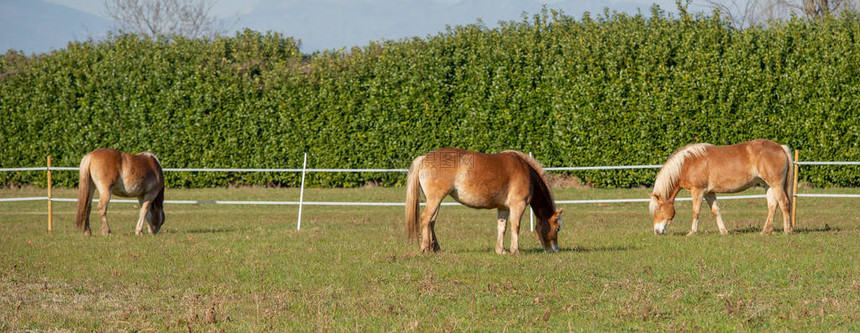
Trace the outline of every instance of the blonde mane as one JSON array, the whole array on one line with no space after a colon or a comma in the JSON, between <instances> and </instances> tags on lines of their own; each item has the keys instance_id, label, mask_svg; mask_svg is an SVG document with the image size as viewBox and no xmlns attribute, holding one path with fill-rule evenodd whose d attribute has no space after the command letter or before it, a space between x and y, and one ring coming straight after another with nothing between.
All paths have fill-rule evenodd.
<instances>
[{"instance_id":1,"label":"blonde mane","mask_svg":"<svg viewBox=\"0 0 860 333\"><path fill-rule=\"evenodd\" d=\"M677 185L681 170L687 158L701 157L707 148L713 145L706 143L696 143L687 145L679 149L669 157L657 175L654 185L653 194L658 195L664 198L668 197Z\"/></svg>"}]
</instances>

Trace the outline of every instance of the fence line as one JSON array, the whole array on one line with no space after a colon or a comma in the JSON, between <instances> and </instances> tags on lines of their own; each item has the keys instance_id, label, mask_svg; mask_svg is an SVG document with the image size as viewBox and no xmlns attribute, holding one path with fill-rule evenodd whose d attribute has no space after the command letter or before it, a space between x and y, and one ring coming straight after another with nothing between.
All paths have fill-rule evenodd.
<instances>
[{"instance_id":1,"label":"fence line","mask_svg":"<svg viewBox=\"0 0 860 333\"><path fill-rule=\"evenodd\" d=\"M306 157L302 169L292 168L163 168L164 172L302 172L302 183L299 201L241 201L219 200L164 200L169 204L211 204L234 205L299 205L299 215L297 225L298 230L301 226L301 209L303 205L318 206L406 206L401 202L357 202L303 201L304 175L308 172L356 172L363 173L408 172L408 169L393 168L389 169L357 168L341 169L319 168L307 168ZM598 170L647 169L662 168L658 163L649 165L603 166L569 167L545 167L545 171L575 171ZM556 200L556 204L630 203L649 202L646 198L633 198L629 199ZM44 167L34 167L0 168L0 172L33 171L77 171L79 167L53 167L49 165ZM77 202L76 198L54 198L50 196L45 197L0 198L0 202L31 201L47 200L49 204L53 202ZM860 165L860 161L798 161L795 153L794 165ZM860 198L860 194L804 194L796 193L796 188L793 197L856 198ZM724 200L765 198L765 195L736 195L732 196L722 196L717 199ZM128 203L138 203L138 200L122 199L116 199L111 202ZM442 202L446 206L460 206L455 202ZM689 197L675 199L679 201L692 201ZM49 221L52 214L49 208ZM792 204L793 209L797 204Z\"/></svg>"},{"instance_id":2,"label":"fence line","mask_svg":"<svg viewBox=\"0 0 860 333\"><path fill-rule=\"evenodd\" d=\"M249 205L299 205L301 201L241 201L219 200L165 200L164 202L170 204L198 204ZM405 206L404 202L364 202L302 201L301 204L315 206ZM639 198L631 198L629 199L597 199L575 200L555 200L556 204L578 204L601 203L626 203L649 202L651 199ZM829 198L860 198L860 194L807 194L797 193L796 197ZM752 199L765 198L765 195L736 195L732 196L719 196L718 200ZM48 200L48 197L21 197L19 198L0 198L0 202L29 201L35 201ZM51 198L50 201L59 202L77 202L77 198ZM126 199L112 199L111 202L124 203L138 203L138 200ZM676 201L691 201L691 197L677 197ZM442 205L449 206L461 205L459 203L451 202L443 202ZM98 199L93 199L92 202L98 202Z\"/></svg>"},{"instance_id":3,"label":"fence line","mask_svg":"<svg viewBox=\"0 0 860 333\"><path fill-rule=\"evenodd\" d=\"M31 201L48 200L48 197L21 197L17 198L0 198L0 202L5 202L24 201Z\"/></svg>"},{"instance_id":4,"label":"fence line","mask_svg":"<svg viewBox=\"0 0 860 333\"><path fill-rule=\"evenodd\" d=\"M398 168L346 168L342 169L326 168L308 168L304 169L300 168L162 168L166 172L300 172L304 171L309 172L378 172L382 173L387 172L408 172L408 169ZM651 164L649 165L602 166L568 167L545 167L544 171L576 171L599 170L640 169L650 169L663 167L661 164ZM79 170L79 167L32 167L0 168L0 172L25 171L45 171L49 170L62 171L74 171ZM795 161L794 165L841 165L845 166L860 165L860 161Z\"/></svg>"},{"instance_id":5,"label":"fence line","mask_svg":"<svg viewBox=\"0 0 860 333\"><path fill-rule=\"evenodd\" d=\"M574 171L597 170L606 170L629 169L640 169L661 168L663 165L629 165L627 166L599 166L577 167L545 167L544 170L549 171Z\"/></svg>"},{"instance_id":6,"label":"fence line","mask_svg":"<svg viewBox=\"0 0 860 333\"><path fill-rule=\"evenodd\" d=\"M295 205L328 206L405 206L405 202L345 202L323 201L241 201L219 200L165 200L164 203L171 204L211 204L234 205ZM631 198L629 199L598 199L576 200L556 200L555 204L574 204L597 203L626 203L647 202L651 199L637 198ZM733 196L721 196L717 198L720 200L765 198L765 195L737 195ZM1 198L0 202L5 201L29 201L48 200L48 197L27 197L25 198ZM77 198L51 198L50 201L57 202L77 202ZM138 203L138 200L128 199L111 199L111 203ZM838 197L841 195L815 194L797 196L804 196ZM458 206L462 204L455 202L444 202L440 205L449 206ZM691 197L678 197L675 201L691 201ZM860 195L847 195L847 197L860 197ZM92 202L98 202L98 199L92 199ZM426 205L422 201L421 206Z\"/></svg>"},{"instance_id":7,"label":"fence line","mask_svg":"<svg viewBox=\"0 0 860 333\"><path fill-rule=\"evenodd\" d=\"M22 167L18 168L0 168L0 172L22 171L46 171L48 167ZM76 170L79 168L75 168Z\"/></svg>"},{"instance_id":8,"label":"fence line","mask_svg":"<svg viewBox=\"0 0 860 333\"><path fill-rule=\"evenodd\" d=\"M341 169L329 168L228 168L163 168L163 172L300 172L304 171L309 172L378 172L382 173L387 172L408 172L407 168L345 168ZM567 171L590 170L638 169L657 168L663 167L660 165L628 165L626 166L599 166L577 167L545 167L545 171ZM44 167L22 167L20 168L0 168L0 172L11 171L45 171L50 168ZM50 170L77 171L80 167L51 167Z\"/></svg>"},{"instance_id":9,"label":"fence line","mask_svg":"<svg viewBox=\"0 0 860 333\"><path fill-rule=\"evenodd\" d=\"M796 161L795 164L798 165L860 165L860 161Z\"/></svg>"},{"instance_id":10,"label":"fence line","mask_svg":"<svg viewBox=\"0 0 860 333\"><path fill-rule=\"evenodd\" d=\"M860 194L797 194L794 196L801 197L817 197L836 198L860 198Z\"/></svg>"}]
</instances>

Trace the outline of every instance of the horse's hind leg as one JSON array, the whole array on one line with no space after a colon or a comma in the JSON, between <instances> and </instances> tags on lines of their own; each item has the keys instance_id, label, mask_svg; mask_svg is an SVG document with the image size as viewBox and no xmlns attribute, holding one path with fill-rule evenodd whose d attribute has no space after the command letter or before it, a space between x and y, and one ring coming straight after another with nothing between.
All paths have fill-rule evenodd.
<instances>
[{"instance_id":1,"label":"horse's hind leg","mask_svg":"<svg viewBox=\"0 0 860 333\"><path fill-rule=\"evenodd\" d=\"M432 222L431 220L430 225L431 241L432 247L434 252L437 252L441 250L438 240L435 234L435 227L436 219L434 215Z\"/></svg>"},{"instance_id":2,"label":"horse's hind leg","mask_svg":"<svg viewBox=\"0 0 860 333\"><path fill-rule=\"evenodd\" d=\"M785 234L789 234L793 233L793 227L791 223L790 206L790 202L789 195L782 190L778 188L777 193L779 193L777 200L783 215L784 226L783 230Z\"/></svg>"},{"instance_id":3,"label":"horse's hind leg","mask_svg":"<svg viewBox=\"0 0 860 333\"><path fill-rule=\"evenodd\" d=\"M504 235L506 231L506 225L509 218L510 211L498 209L497 212L497 241L495 247L495 252L498 254L505 254L504 243ZM513 242L512 244L512 250L513 248Z\"/></svg>"},{"instance_id":4,"label":"horse's hind leg","mask_svg":"<svg viewBox=\"0 0 860 333\"><path fill-rule=\"evenodd\" d=\"M422 235L420 248L423 253L440 251L440 247L435 235L435 222L441 202L441 199L431 198L427 195L427 203L421 217L421 235Z\"/></svg>"},{"instance_id":5,"label":"horse's hind leg","mask_svg":"<svg viewBox=\"0 0 860 333\"><path fill-rule=\"evenodd\" d=\"M773 218L775 210L777 204L777 200L775 190L773 187L767 186L766 195L768 210L768 214L765 223L764 228L763 226L761 234L771 234L773 230Z\"/></svg>"},{"instance_id":6,"label":"horse's hind leg","mask_svg":"<svg viewBox=\"0 0 860 333\"><path fill-rule=\"evenodd\" d=\"M92 208L92 203L90 202L86 207L86 216L84 230L84 234L87 236L91 236L90 220L90 216ZM88 198L90 199L84 199L87 200L91 200L96 189L96 187L94 186L90 186L90 192Z\"/></svg>"},{"instance_id":7,"label":"horse's hind leg","mask_svg":"<svg viewBox=\"0 0 860 333\"><path fill-rule=\"evenodd\" d=\"M777 184L780 186L773 186L769 189L773 191L773 200L779 207L782 213L783 217L783 233L788 234L793 233L793 228L791 224L790 211L790 205L789 194L785 192L784 188L781 184Z\"/></svg>"},{"instance_id":8,"label":"horse's hind leg","mask_svg":"<svg viewBox=\"0 0 860 333\"><path fill-rule=\"evenodd\" d=\"M728 233L723 220L721 216L720 209L717 203L716 197L714 193L709 193L705 195L705 198L711 210L711 211L715 218L720 234L725 235Z\"/></svg>"},{"instance_id":9,"label":"horse's hind leg","mask_svg":"<svg viewBox=\"0 0 860 333\"><path fill-rule=\"evenodd\" d=\"M101 228L102 235L110 235L111 233L107 220L106 216L111 194L109 189L99 189L100 194L98 207L100 218L102 223Z\"/></svg>"}]
</instances>

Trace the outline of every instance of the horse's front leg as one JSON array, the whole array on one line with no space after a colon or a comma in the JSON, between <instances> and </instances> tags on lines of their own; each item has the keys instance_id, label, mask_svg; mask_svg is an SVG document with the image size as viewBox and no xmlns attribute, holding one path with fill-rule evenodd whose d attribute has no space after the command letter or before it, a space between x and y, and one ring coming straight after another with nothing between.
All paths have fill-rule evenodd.
<instances>
[{"instance_id":1,"label":"horse's front leg","mask_svg":"<svg viewBox=\"0 0 860 333\"><path fill-rule=\"evenodd\" d=\"M506 229L506 225L509 215L510 211L498 209L497 212L497 241L495 247L495 252L498 254L505 254L506 252L504 248L504 236Z\"/></svg>"},{"instance_id":2,"label":"horse's front leg","mask_svg":"<svg viewBox=\"0 0 860 333\"><path fill-rule=\"evenodd\" d=\"M152 201L150 200L145 200L142 196L139 200L140 207L139 218L135 230L135 235L141 235L144 223L149 212L149 208ZM149 233L152 233L151 226L148 226Z\"/></svg>"},{"instance_id":3,"label":"horse's front leg","mask_svg":"<svg viewBox=\"0 0 860 333\"><path fill-rule=\"evenodd\" d=\"M511 210L510 218L509 218L511 226L511 239L510 252L513 254L518 254L519 250L518 239L520 228L521 219L524 214L525 208L524 204L518 207L512 207Z\"/></svg>"},{"instance_id":4,"label":"horse's front leg","mask_svg":"<svg viewBox=\"0 0 860 333\"><path fill-rule=\"evenodd\" d=\"M691 189L692 205L692 214L693 212L691 230L687 236L695 234L698 232L698 228L699 216L702 203L703 194L702 190L695 189Z\"/></svg>"}]
</instances>

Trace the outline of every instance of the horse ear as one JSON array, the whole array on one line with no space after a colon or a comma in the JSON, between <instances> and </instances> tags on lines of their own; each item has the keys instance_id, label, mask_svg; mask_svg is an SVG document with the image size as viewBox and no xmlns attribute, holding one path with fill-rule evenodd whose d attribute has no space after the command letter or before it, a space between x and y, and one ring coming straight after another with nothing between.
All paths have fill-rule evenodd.
<instances>
[{"instance_id":1,"label":"horse ear","mask_svg":"<svg viewBox=\"0 0 860 333\"><path fill-rule=\"evenodd\" d=\"M562 208L560 209L555 213L557 214L555 215L560 216L563 211L563 208Z\"/></svg>"},{"instance_id":2,"label":"horse ear","mask_svg":"<svg viewBox=\"0 0 860 333\"><path fill-rule=\"evenodd\" d=\"M650 197L653 199L657 200L658 202L663 200L661 198L658 194L652 193L650 193L649 196Z\"/></svg>"}]
</instances>

